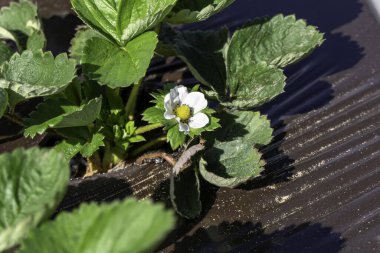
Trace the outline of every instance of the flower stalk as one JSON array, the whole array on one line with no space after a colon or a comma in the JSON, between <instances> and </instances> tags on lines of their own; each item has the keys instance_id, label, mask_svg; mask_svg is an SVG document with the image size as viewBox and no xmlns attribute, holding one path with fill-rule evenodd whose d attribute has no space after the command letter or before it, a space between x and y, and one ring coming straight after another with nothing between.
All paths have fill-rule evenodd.
<instances>
[{"instance_id":1,"label":"flower stalk","mask_svg":"<svg viewBox=\"0 0 380 253\"><path fill-rule=\"evenodd\" d=\"M136 106L138 93L140 88L142 84L143 79L140 80L140 81L133 86L128 100L125 109L125 113L129 120L132 121L134 120L134 113Z\"/></svg>"}]
</instances>

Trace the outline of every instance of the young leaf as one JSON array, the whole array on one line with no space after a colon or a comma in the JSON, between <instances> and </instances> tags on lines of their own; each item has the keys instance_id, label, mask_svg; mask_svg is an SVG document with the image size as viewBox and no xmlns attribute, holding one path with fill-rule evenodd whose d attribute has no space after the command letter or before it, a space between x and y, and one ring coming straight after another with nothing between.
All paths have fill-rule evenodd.
<instances>
[{"instance_id":1,"label":"young leaf","mask_svg":"<svg viewBox=\"0 0 380 253\"><path fill-rule=\"evenodd\" d=\"M170 195L171 201L177 213L184 217L188 219L192 219L198 217L201 212L202 208L202 204L200 200L200 184L198 175L197 171L192 168L188 168L181 173L177 176L172 176L170 179Z\"/></svg>"},{"instance_id":2,"label":"young leaf","mask_svg":"<svg viewBox=\"0 0 380 253\"><path fill-rule=\"evenodd\" d=\"M10 31L16 31L21 32L29 36L36 30L40 30L40 24L39 20L37 16L37 8L31 1L27 0L20 0L20 3L11 2L9 6L1 8L0 13L0 27Z\"/></svg>"},{"instance_id":3,"label":"young leaf","mask_svg":"<svg viewBox=\"0 0 380 253\"><path fill-rule=\"evenodd\" d=\"M6 91L6 90L0 88L0 118L1 118L6 110L6 109L8 105L8 95Z\"/></svg>"},{"instance_id":4,"label":"young leaf","mask_svg":"<svg viewBox=\"0 0 380 253\"><path fill-rule=\"evenodd\" d=\"M164 98L167 93L169 93L170 88L169 90L164 90L151 94L154 98L153 102L152 100L151 102L155 105L143 111L143 120L148 122L151 124L160 123L164 125L165 127L169 127L173 126L173 122L168 120L164 118L165 109L164 104Z\"/></svg>"},{"instance_id":5,"label":"young leaf","mask_svg":"<svg viewBox=\"0 0 380 253\"><path fill-rule=\"evenodd\" d=\"M103 85L106 85L112 88L123 87L127 87L137 82L144 76L154 54L154 50L158 41L156 33L152 32L147 32L127 43L125 47L120 48L106 40L96 37L87 42L82 60L84 71L90 78L97 80Z\"/></svg>"},{"instance_id":6,"label":"young leaf","mask_svg":"<svg viewBox=\"0 0 380 253\"><path fill-rule=\"evenodd\" d=\"M46 39L45 36L42 31L39 31L35 30L30 36L27 41L27 49L34 51L37 51L44 48L46 43Z\"/></svg>"},{"instance_id":7,"label":"young leaf","mask_svg":"<svg viewBox=\"0 0 380 253\"><path fill-rule=\"evenodd\" d=\"M4 63L1 71L3 80L0 80L0 88L8 88L26 99L34 97L51 95L62 91L73 79L75 75L75 61L68 59L66 54L60 54L55 59L51 53L43 53L40 51L25 50L21 55L17 53L13 55L9 61Z\"/></svg>"},{"instance_id":8,"label":"young leaf","mask_svg":"<svg viewBox=\"0 0 380 253\"><path fill-rule=\"evenodd\" d=\"M168 16L166 20L167 22L175 24L189 23L198 22L206 19L219 12L234 2L236 0L178 0L177 4L172 11Z\"/></svg>"},{"instance_id":9,"label":"young leaf","mask_svg":"<svg viewBox=\"0 0 380 253\"><path fill-rule=\"evenodd\" d=\"M26 120L28 126L24 132L24 136L34 138L35 135L44 133L49 128L64 128L86 126L94 122L98 117L100 113L102 101L101 97L89 101L89 102L80 106L77 106L64 99L48 99L37 107L36 111L30 114L30 118Z\"/></svg>"},{"instance_id":10,"label":"young leaf","mask_svg":"<svg viewBox=\"0 0 380 253\"><path fill-rule=\"evenodd\" d=\"M104 135L100 133L96 133L91 136L88 140L70 139L65 140L55 146L56 150L63 153L64 154L66 159L70 159L79 153L83 156L87 158L93 155L100 147L105 146L104 141L105 136Z\"/></svg>"},{"instance_id":11,"label":"young leaf","mask_svg":"<svg viewBox=\"0 0 380 253\"><path fill-rule=\"evenodd\" d=\"M236 31L232 37L228 51L227 62L229 75L233 75L238 70L244 66L265 62L270 66L275 66L281 68L298 61L313 51L316 47L321 45L323 41L323 34L319 33L317 29L312 26L308 26L304 20L296 20L294 15L288 16L278 15L270 19L266 18L257 20L250 25Z\"/></svg>"},{"instance_id":12,"label":"young leaf","mask_svg":"<svg viewBox=\"0 0 380 253\"><path fill-rule=\"evenodd\" d=\"M1 185L0 190L0 252L15 245L33 228L37 226L41 221L49 216L63 197L69 178L69 170L67 162L62 155L53 150L41 150L35 148L27 150L17 150L11 153L4 154L0 155L0 181Z\"/></svg>"},{"instance_id":13,"label":"young leaf","mask_svg":"<svg viewBox=\"0 0 380 253\"><path fill-rule=\"evenodd\" d=\"M176 2L176 0L117 0L113 1L107 0L71 0L74 9L85 23L119 45L121 46L125 46L127 42L135 38L146 31L153 28L160 23L171 10Z\"/></svg>"},{"instance_id":14,"label":"young leaf","mask_svg":"<svg viewBox=\"0 0 380 253\"><path fill-rule=\"evenodd\" d=\"M230 92L229 97L229 102L222 102L223 105L230 107L241 109L249 109L260 105L272 99L283 92L285 84L286 76L284 75L282 70L275 67L268 66L264 61L262 63L254 65L247 65L241 68L232 74L229 74L228 79L228 85Z\"/></svg>"},{"instance_id":15,"label":"young leaf","mask_svg":"<svg viewBox=\"0 0 380 253\"><path fill-rule=\"evenodd\" d=\"M213 147L206 150L204 157L200 162L200 173L204 178L204 179L213 184L220 187L228 187L232 188L260 175L263 170L265 163L261 158L261 154L252 145L241 140L234 140L236 141L222 142L217 142Z\"/></svg>"},{"instance_id":16,"label":"young leaf","mask_svg":"<svg viewBox=\"0 0 380 253\"><path fill-rule=\"evenodd\" d=\"M224 63L223 53L222 51L229 39L229 33L227 29L222 29L218 31L187 31L177 34L175 41L175 47L177 55L185 62L196 79L205 85L209 86L220 94L226 93L226 67Z\"/></svg>"},{"instance_id":17,"label":"young leaf","mask_svg":"<svg viewBox=\"0 0 380 253\"><path fill-rule=\"evenodd\" d=\"M170 230L174 226L175 220L172 212L164 210L163 206L159 204L153 204L148 201L137 201L133 199L128 199L122 202L116 202L109 204L84 204L78 209L71 213L64 213L60 215L53 221L46 223L36 230L22 243L20 253L50 252L61 253L103 253L107 252L118 253L130 253L151 252Z\"/></svg>"}]
</instances>

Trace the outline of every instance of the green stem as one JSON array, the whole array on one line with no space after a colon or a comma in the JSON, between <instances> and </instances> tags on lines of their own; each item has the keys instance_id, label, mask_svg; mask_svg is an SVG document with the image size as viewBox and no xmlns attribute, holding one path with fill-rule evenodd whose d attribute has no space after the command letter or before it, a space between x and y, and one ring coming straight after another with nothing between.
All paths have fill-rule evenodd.
<instances>
[{"instance_id":1,"label":"green stem","mask_svg":"<svg viewBox=\"0 0 380 253\"><path fill-rule=\"evenodd\" d=\"M142 78L139 82L134 85L132 89L125 108L126 116L127 114L128 119L132 121L134 118L134 113L137 101L137 98L140 87L143 79Z\"/></svg>"},{"instance_id":2,"label":"green stem","mask_svg":"<svg viewBox=\"0 0 380 253\"><path fill-rule=\"evenodd\" d=\"M22 119L17 116L13 114L13 115L7 113L3 115L5 116L4 117L14 123L20 126L24 127L25 125Z\"/></svg>"},{"instance_id":3,"label":"green stem","mask_svg":"<svg viewBox=\"0 0 380 253\"><path fill-rule=\"evenodd\" d=\"M109 170L112 167L113 163L113 155L111 151L110 145L111 145L110 143L106 141L105 144L104 152L103 156L102 165L102 170L105 172Z\"/></svg>"},{"instance_id":4,"label":"green stem","mask_svg":"<svg viewBox=\"0 0 380 253\"><path fill-rule=\"evenodd\" d=\"M152 124L137 128L137 130L135 132L136 135L138 135L157 129L163 127L163 124L159 123L154 123L156 124Z\"/></svg>"},{"instance_id":5,"label":"green stem","mask_svg":"<svg viewBox=\"0 0 380 253\"><path fill-rule=\"evenodd\" d=\"M162 136L143 145L135 150L131 153L131 157L135 157L151 148L163 142L165 142L167 141L167 137L166 136Z\"/></svg>"}]
</instances>

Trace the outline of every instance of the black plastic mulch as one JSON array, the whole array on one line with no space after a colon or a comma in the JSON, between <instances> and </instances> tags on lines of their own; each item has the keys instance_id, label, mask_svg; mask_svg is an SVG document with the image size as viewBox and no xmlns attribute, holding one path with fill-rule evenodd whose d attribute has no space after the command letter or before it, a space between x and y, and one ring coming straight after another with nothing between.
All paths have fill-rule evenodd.
<instances>
[{"instance_id":1,"label":"black plastic mulch","mask_svg":"<svg viewBox=\"0 0 380 253\"><path fill-rule=\"evenodd\" d=\"M362 0L305 0L301 1L287 0L238 0L228 10L206 22L186 27L192 29L207 29L227 25L232 28L242 25L243 21L265 15L273 15L278 13L295 14L320 28L326 35L326 43L307 59L287 69L288 81L285 93L269 104L262 107L261 111L269 116L275 131L275 140L263 150L267 161L264 177L237 189L219 189L207 186L203 192L204 210L200 218L192 221L179 220L179 226L160 247L159 252L325 252L380 252L380 108L380 27L366 2ZM143 169L136 167L83 181L73 180L68 193L59 210L69 210L83 201L105 201L133 194L138 197L153 195L157 200L165 196L164 188L168 170L165 164L147 165ZM45 23L52 33L49 48L60 52L54 43L63 42L64 49L69 41L53 31L60 24L65 25L67 19L73 26L78 21L68 16L65 20L54 18ZM183 67L178 61L168 67L156 62L153 73ZM183 83L195 83L194 79L188 78Z\"/></svg>"}]
</instances>

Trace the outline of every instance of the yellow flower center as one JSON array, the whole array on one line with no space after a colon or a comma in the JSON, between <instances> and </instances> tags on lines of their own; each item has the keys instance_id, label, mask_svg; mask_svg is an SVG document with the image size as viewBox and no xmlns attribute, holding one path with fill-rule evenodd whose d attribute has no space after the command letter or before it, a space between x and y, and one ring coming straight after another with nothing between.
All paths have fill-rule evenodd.
<instances>
[{"instance_id":1,"label":"yellow flower center","mask_svg":"<svg viewBox=\"0 0 380 253\"><path fill-rule=\"evenodd\" d=\"M191 116L191 110L189 106L185 105L180 105L182 106L178 106L175 110L175 113L177 117L179 117L181 121L187 121Z\"/></svg>"}]
</instances>

